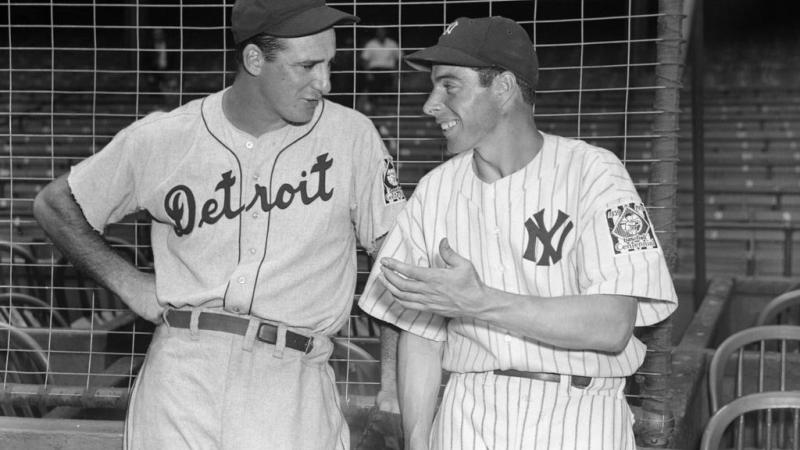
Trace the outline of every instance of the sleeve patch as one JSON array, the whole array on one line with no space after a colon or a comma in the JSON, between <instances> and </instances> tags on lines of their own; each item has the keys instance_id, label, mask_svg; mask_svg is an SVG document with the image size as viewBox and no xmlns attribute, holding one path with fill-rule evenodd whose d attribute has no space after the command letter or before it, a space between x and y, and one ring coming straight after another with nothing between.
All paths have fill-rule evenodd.
<instances>
[{"instance_id":1,"label":"sleeve patch","mask_svg":"<svg viewBox=\"0 0 800 450\"><path fill-rule=\"evenodd\" d=\"M396 171L393 163L390 159L385 160L385 165L383 178L384 194L384 200L387 205L405 200L405 196L401 187L400 186Z\"/></svg>"},{"instance_id":2,"label":"sleeve patch","mask_svg":"<svg viewBox=\"0 0 800 450\"><path fill-rule=\"evenodd\" d=\"M626 254L637 251L659 248L654 235L654 230L643 203L627 203L608 209L606 215L608 227L612 241L615 255Z\"/></svg>"}]
</instances>

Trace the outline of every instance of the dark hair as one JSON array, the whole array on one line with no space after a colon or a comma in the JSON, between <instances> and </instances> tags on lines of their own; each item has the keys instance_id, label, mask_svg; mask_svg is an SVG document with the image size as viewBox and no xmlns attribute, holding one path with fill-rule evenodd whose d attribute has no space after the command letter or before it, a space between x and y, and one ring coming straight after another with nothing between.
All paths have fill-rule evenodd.
<instances>
[{"instance_id":1,"label":"dark hair","mask_svg":"<svg viewBox=\"0 0 800 450\"><path fill-rule=\"evenodd\" d=\"M506 70L496 67L483 67L481 68L473 68L478 73L480 85L483 87L489 86L496 77ZM530 105L534 105L535 89L519 77L515 75L515 78L522 93L522 97L524 102Z\"/></svg>"},{"instance_id":2,"label":"dark hair","mask_svg":"<svg viewBox=\"0 0 800 450\"><path fill-rule=\"evenodd\" d=\"M236 60L239 65L243 65L243 59L242 54L246 46L250 44L254 44L259 47L264 57L265 61L270 62L274 61L278 53L286 49L286 42L281 38L261 33L250 38L236 45L235 51L236 53Z\"/></svg>"}]
</instances>

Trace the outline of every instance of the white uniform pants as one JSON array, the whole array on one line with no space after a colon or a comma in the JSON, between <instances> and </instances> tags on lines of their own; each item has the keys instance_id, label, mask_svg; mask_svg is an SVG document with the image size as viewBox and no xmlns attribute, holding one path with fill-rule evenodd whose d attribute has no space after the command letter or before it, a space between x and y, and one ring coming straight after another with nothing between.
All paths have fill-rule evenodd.
<instances>
[{"instance_id":1,"label":"white uniform pants","mask_svg":"<svg viewBox=\"0 0 800 450\"><path fill-rule=\"evenodd\" d=\"M565 375L559 383L496 375L490 372L482 373L451 374L438 412L435 418L430 440L432 450L480 449L593 450L635 450L633 430L633 415L623 395L625 378L595 378L587 388L572 387Z\"/></svg>"},{"instance_id":2,"label":"white uniform pants","mask_svg":"<svg viewBox=\"0 0 800 450\"><path fill-rule=\"evenodd\" d=\"M332 368L327 363L333 344L326 338L315 338L313 349L308 355L285 347L281 353L276 346L255 340L255 327L251 326L247 336L214 331L184 329L162 325L157 328L144 363L132 392L125 429L124 443L126 449L238 449L349 450L349 431L341 411Z\"/></svg>"}]
</instances>

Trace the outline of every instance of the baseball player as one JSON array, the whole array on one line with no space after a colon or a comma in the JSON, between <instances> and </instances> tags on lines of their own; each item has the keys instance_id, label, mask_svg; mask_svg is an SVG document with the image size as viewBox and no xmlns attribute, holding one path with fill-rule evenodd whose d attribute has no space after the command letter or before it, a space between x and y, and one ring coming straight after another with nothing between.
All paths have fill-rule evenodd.
<instances>
[{"instance_id":1,"label":"baseball player","mask_svg":"<svg viewBox=\"0 0 800 450\"><path fill-rule=\"evenodd\" d=\"M392 162L373 124L362 114L323 99L330 89L329 64L335 53L334 24L357 21L356 17L326 6L323 0L238 0L233 7L232 25L239 65L233 86L165 113L153 113L122 130L105 148L47 186L37 198L34 213L57 246L77 265L120 296L137 314L159 324L131 395L125 431L126 449L222 448L229 449L349 449L349 434L339 404L332 368L327 363L332 351L331 337L349 319L356 278L356 243L373 252L406 202L394 176ZM100 236L107 225L141 209L151 214L155 275L139 272L105 246Z\"/></svg>"},{"instance_id":2,"label":"baseball player","mask_svg":"<svg viewBox=\"0 0 800 450\"><path fill-rule=\"evenodd\" d=\"M646 347L632 335L634 326L653 324L667 317L676 307L676 295L653 225L622 163L610 152L584 142L539 132L532 114L538 63L530 38L518 24L504 17L460 18L448 26L436 45L408 56L407 62L431 73L433 87L423 111L438 122L454 157L424 176L385 242L358 304L368 313L401 328L398 355L398 389L406 446L412 449L634 449L633 418L623 394L625 379L641 365ZM437 413L435 408L443 369L451 372Z\"/></svg>"}]
</instances>

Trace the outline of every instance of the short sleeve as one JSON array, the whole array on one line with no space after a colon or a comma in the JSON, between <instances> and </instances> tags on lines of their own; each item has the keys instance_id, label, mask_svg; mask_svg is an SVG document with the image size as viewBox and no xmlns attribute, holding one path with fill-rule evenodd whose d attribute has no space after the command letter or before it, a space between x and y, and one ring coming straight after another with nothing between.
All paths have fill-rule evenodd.
<instances>
[{"instance_id":1,"label":"short sleeve","mask_svg":"<svg viewBox=\"0 0 800 450\"><path fill-rule=\"evenodd\" d=\"M405 210L398 216L397 223L388 234L380 251L358 303L363 311L378 319L425 338L438 341L446 341L446 319L439 315L407 309L397 302L384 283L380 268L380 258L388 257L421 267L430 267L431 263L424 249L422 230L419 224L420 202L413 195Z\"/></svg>"},{"instance_id":2,"label":"short sleeve","mask_svg":"<svg viewBox=\"0 0 800 450\"><path fill-rule=\"evenodd\" d=\"M354 174L355 196L352 211L352 217L360 245L369 253L373 253L376 249L376 241L387 233L395 222L396 217L406 204L406 199L399 182L394 162L387 152L377 131L372 128L356 142L360 155L354 161L355 169Z\"/></svg>"},{"instance_id":3,"label":"short sleeve","mask_svg":"<svg viewBox=\"0 0 800 450\"><path fill-rule=\"evenodd\" d=\"M661 245L648 213L623 166L618 162L608 162L602 177L598 177L593 184L602 193L587 203L586 221L578 238L578 266L581 273L581 292L585 294L611 294L631 296L639 299L635 326L644 326L656 323L668 317L677 307L677 298ZM610 180L606 187L598 179ZM587 180L592 181L591 175Z\"/></svg>"},{"instance_id":4,"label":"short sleeve","mask_svg":"<svg viewBox=\"0 0 800 450\"><path fill-rule=\"evenodd\" d=\"M143 156L136 151L142 148L137 144L130 127L121 131L102 150L71 168L68 181L72 194L90 225L101 234L107 225L118 221L141 208L137 191L138 183L136 166L144 166Z\"/></svg>"}]
</instances>

